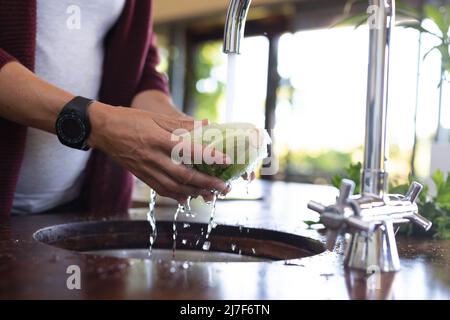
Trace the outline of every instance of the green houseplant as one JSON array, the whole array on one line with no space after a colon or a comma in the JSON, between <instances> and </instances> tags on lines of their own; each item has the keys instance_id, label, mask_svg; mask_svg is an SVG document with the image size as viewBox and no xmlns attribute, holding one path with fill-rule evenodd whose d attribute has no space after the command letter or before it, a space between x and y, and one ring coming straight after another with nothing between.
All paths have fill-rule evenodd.
<instances>
[{"instance_id":1,"label":"green houseplant","mask_svg":"<svg viewBox=\"0 0 450 320\"><path fill-rule=\"evenodd\" d=\"M450 4L445 4L437 5L425 2L423 6L419 8L414 7L402 1L396 1L396 8L397 26L416 30L420 33L419 44L419 60L421 55L420 43L423 35L425 34L431 37L436 44L427 52L423 56L424 61L432 53L437 52L440 56L441 63L440 78L438 85L439 93L438 119L442 118L441 117L443 106L445 86L450 86ZM358 4L367 4L367 0L350 0L345 4L343 16L334 26L352 25L356 28L366 23L368 18L368 13L364 11L353 14L351 9ZM414 172L414 166L417 144L417 136L415 136L414 141L411 160L412 171ZM438 122L435 141L438 141L444 138L442 127ZM417 104L416 102L415 113L415 119L417 114Z\"/></svg>"}]
</instances>

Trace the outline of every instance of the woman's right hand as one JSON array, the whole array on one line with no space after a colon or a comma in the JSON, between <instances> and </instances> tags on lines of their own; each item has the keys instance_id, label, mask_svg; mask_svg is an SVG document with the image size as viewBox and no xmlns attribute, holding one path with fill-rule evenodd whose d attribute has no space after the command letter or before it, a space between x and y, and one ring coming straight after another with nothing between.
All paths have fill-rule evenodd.
<instances>
[{"instance_id":1,"label":"woman's right hand","mask_svg":"<svg viewBox=\"0 0 450 320\"><path fill-rule=\"evenodd\" d=\"M91 147L100 149L151 187L159 194L183 202L190 196L196 197L200 195L208 199L211 195L211 190L217 190L225 194L230 191L230 187L220 179L209 176L172 160L171 155L172 149L180 142L172 141L172 132L178 129L193 130L195 121L184 118L174 118L132 108L114 107L95 101L89 108L89 113L92 129L88 142ZM227 159L223 155L225 163Z\"/></svg>"}]
</instances>

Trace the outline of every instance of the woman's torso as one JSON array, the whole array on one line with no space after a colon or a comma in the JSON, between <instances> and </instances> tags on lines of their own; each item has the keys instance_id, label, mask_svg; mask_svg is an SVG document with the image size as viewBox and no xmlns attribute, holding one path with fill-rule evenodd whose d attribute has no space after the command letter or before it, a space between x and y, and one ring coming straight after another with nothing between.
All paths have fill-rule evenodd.
<instances>
[{"instance_id":1,"label":"woman's torso","mask_svg":"<svg viewBox=\"0 0 450 320\"><path fill-rule=\"evenodd\" d=\"M125 0L98 0L94 1L80 0L37 0L37 24L35 73L41 78L76 95L97 99L101 82L104 52L103 42L106 34L118 19L123 9ZM25 153L13 203L13 213L32 213L41 212L71 201L78 197L83 180L83 175L90 153L68 148L59 143L55 135L29 127L25 149Z\"/></svg>"}]
</instances>

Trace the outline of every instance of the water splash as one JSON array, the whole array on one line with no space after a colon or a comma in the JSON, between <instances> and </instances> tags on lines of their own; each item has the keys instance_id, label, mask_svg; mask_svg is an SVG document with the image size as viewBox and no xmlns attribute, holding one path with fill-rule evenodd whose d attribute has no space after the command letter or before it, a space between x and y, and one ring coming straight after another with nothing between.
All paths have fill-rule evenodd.
<instances>
[{"instance_id":1,"label":"water splash","mask_svg":"<svg viewBox=\"0 0 450 320\"><path fill-rule=\"evenodd\" d=\"M173 257L175 257L176 244L177 234L177 230L176 223L179 213L184 213L185 211L185 206L179 203L176 211L174 215L173 223L172 227L173 231L172 239L173 237L173 249L172 247L173 253Z\"/></svg>"},{"instance_id":2,"label":"water splash","mask_svg":"<svg viewBox=\"0 0 450 320\"><path fill-rule=\"evenodd\" d=\"M149 210L147 214L147 219L149 223L151 228L151 232L149 238L149 253L148 251L149 256L151 256L154 243L156 241L157 233L156 222L155 211L156 199L157 195L155 190L151 189L150 192L149 206Z\"/></svg>"},{"instance_id":3,"label":"water splash","mask_svg":"<svg viewBox=\"0 0 450 320\"><path fill-rule=\"evenodd\" d=\"M208 251L210 248L211 243L209 241L205 241L202 247L203 250Z\"/></svg>"},{"instance_id":4,"label":"water splash","mask_svg":"<svg viewBox=\"0 0 450 320\"><path fill-rule=\"evenodd\" d=\"M171 261L171 265L169 270L172 274L176 272L177 268L176 267L176 263L175 261Z\"/></svg>"},{"instance_id":5,"label":"water splash","mask_svg":"<svg viewBox=\"0 0 450 320\"><path fill-rule=\"evenodd\" d=\"M185 213L186 217L195 218L196 215L194 213L191 208L191 203L192 197L189 196L187 199L185 206Z\"/></svg>"},{"instance_id":6,"label":"water splash","mask_svg":"<svg viewBox=\"0 0 450 320\"><path fill-rule=\"evenodd\" d=\"M208 239L210 235L213 228L215 228L214 218L216 209L217 198L218 198L219 193L218 191L214 191L213 194L213 199L211 202L211 206L210 217L208 225L206 234L205 239Z\"/></svg>"},{"instance_id":7,"label":"water splash","mask_svg":"<svg viewBox=\"0 0 450 320\"><path fill-rule=\"evenodd\" d=\"M247 196L248 194L249 196L249 186L252 181L251 176L252 171L251 173L251 171L247 171L245 174L246 185L245 187Z\"/></svg>"}]
</instances>

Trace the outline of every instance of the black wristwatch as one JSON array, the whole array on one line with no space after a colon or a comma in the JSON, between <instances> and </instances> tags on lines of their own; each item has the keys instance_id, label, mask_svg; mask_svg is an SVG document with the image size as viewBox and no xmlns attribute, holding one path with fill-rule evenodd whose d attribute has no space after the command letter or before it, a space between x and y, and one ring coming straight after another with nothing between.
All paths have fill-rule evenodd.
<instances>
[{"instance_id":1,"label":"black wristwatch","mask_svg":"<svg viewBox=\"0 0 450 320\"><path fill-rule=\"evenodd\" d=\"M87 144L87 140L91 131L91 127L88 115L88 108L90 104L94 102L94 100L78 96L77 96L64 106L57 119L56 124L56 133L60 142L69 147L81 150L89 150L89 146Z\"/></svg>"}]
</instances>

